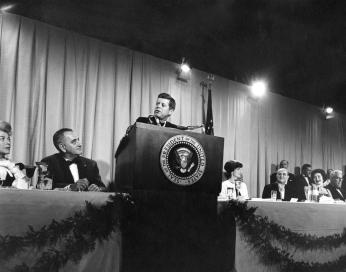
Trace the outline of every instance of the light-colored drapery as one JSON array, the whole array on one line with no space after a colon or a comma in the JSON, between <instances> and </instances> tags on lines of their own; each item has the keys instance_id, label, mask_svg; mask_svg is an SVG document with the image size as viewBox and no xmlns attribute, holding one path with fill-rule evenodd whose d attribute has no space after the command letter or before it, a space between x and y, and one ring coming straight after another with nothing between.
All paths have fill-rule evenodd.
<instances>
[{"instance_id":1,"label":"light-colored drapery","mask_svg":"<svg viewBox=\"0 0 346 272\"><path fill-rule=\"evenodd\" d=\"M32 164L45 156L56 152L52 143L52 134L61 127L71 127L78 133L83 142L85 155L97 161L104 181L107 183L113 179L115 166L114 152L128 125L134 122L138 116L146 116L151 113L158 93L169 92L177 100L177 107L171 119L173 123L184 125L200 125L202 121L202 89L200 83L206 79L207 73L193 69L189 82L178 81L176 76L177 64L47 25L37 21L10 14L2 14L0 20L0 119L9 121L14 127L12 156L14 160ZM338 115L332 120L324 120L318 108L307 104L270 93L260 101L254 101L248 98L248 86L217 76L212 86L214 125L215 135L225 137L224 161L231 159L240 160L244 165L244 179L249 189L250 196L259 196L275 165L282 159L288 159L290 172L304 163L312 163L313 168L343 168L346 163L345 145L346 116Z\"/></svg>"}]
</instances>

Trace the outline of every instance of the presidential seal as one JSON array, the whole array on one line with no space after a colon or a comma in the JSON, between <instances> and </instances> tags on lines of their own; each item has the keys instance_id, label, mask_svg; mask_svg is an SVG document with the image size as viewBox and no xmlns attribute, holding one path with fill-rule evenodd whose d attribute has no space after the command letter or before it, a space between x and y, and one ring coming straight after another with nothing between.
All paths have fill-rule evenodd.
<instances>
[{"instance_id":1,"label":"presidential seal","mask_svg":"<svg viewBox=\"0 0 346 272\"><path fill-rule=\"evenodd\" d=\"M194 138L187 135L177 135L167 140L163 146L160 155L160 162L161 168L165 176L172 182L178 185L186 186L191 185L197 182L203 175L205 170L206 164L206 156L203 148L201 144Z\"/></svg>"}]
</instances>

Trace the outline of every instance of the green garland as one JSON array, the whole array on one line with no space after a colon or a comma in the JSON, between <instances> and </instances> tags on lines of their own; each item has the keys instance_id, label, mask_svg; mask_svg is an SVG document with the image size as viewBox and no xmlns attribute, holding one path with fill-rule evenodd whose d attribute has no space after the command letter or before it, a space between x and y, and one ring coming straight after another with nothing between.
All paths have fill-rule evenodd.
<instances>
[{"instance_id":1,"label":"green garland","mask_svg":"<svg viewBox=\"0 0 346 272\"><path fill-rule=\"evenodd\" d=\"M87 202L84 210L75 212L73 216L58 222L54 220L47 226L43 226L40 230L34 230L30 225L28 231L22 236L0 235L0 264L9 260L17 254L30 249L40 250L45 247L46 248L37 259L34 265L30 268L25 262L13 268L14 272L41 271L57 271L64 266L69 261L76 263L80 261L82 256L94 250L97 241L102 242L108 240L112 233L120 228L125 230L132 218L134 209L133 202L128 194L122 194L118 193L110 196L106 204L99 207ZM59 243L59 249L55 248Z\"/></svg>"},{"instance_id":2,"label":"green garland","mask_svg":"<svg viewBox=\"0 0 346 272\"><path fill-rule=\"evenodd\" d=\"M346 271L346 254L334 261L325 263L316 263L298 262L294 260L291 254L284 250L273 246L270 241L276 240L282 244L290 244L297 249L307 250L326 249L333 249L346 244L346 227L342 234L338 234L322 237L318 237L314 235L296 233L286 228L271 221L266 217L259 216L254 214L256 208L248 208L246 202L229 201L227 206L223 211L223 215L234 216L237 221L241 231L245 236L246 240L250 244L260 257L264 264L275 265L279 265L281 271L294 271L317 272L322 271L334 272Z\"/></svg>"}]
</instances>

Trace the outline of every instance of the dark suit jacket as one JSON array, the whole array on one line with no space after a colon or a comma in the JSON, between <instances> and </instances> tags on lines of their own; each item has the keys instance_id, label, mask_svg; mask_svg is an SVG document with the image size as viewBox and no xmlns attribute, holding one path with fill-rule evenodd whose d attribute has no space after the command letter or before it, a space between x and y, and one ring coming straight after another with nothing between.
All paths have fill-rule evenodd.
<instances>
[{"instance_id":1,"label":"dark suit jacket","mask_svg":"<svg viewBox=\"0 0 346 272\"><path fill-rule=\"evenodd\" d=\"M115 158L117 158L119 154L120 154L127 144L128 140L128 135L133 127L135 126L133 125L131 125L127 128L125 136L122 138L118 146L115 154ZM138 117L136 121L137 122L155 125L158 125L154 116L150 116L148 117ZM176 125L167 121L166 122L165 127L170 128L182 129Z\"/></svg>"},{"instance_id":2,"label":"dark suit jacket","mask_svg":"<svg viewBox=\"0 0 346 272\"><path fill-rule=\"evenodd\" d=\"M271 191L274 190L277 192L277 199L281 199L281 195L279 191L278 184L277 182L274 183L265 185L264 190L263 188L262 198L271 198ZM290 201L291 198L298 198L298 197L294 188L294 185L291 183L293 182L287 182L286 186L285 187L285 194L284 201Z\"/></svg>"},{"instance_id":3,"label":"dark suit jacket","mask_svg":"<svg viewBox=\"0 0 346 272\"><path fill-rule=\"evenodd\" d=\"M68 164L60 153L58 153L44 158L43 157L42 162L48 163L48 170L53 181L53 188L62 188L70 184L74 184L74 180ZM79 156L76 160L78 170L80 179L87 178L90 184L94 184L100 187L106 187L103 183L99 174L99 170L96 162L92 160Z\"/></svg>"},{"instance_id":4,"label":"dark suit jacket","mask_svg":"<svg viewBox=\"0 0 346 272\"><path fill-rule=\"evenodd\" d=\"M8 174L7 173L6 179L2 181L2 184L1 185L5 187L10 187L15 179L16 178L12 177Z\"/></svg>"},{"instance_id":5,"label":"dark suit jacket","mask_svg":"<svg viewBox=\"0 0 346 272\"><path fill-rule=\"evenodd\" d=\"M155 117L151 116L147 117L141 117L137 118L136 122L146 123L147 124L158 125L160 124L157 124L156 119ZM165 127L172 128L178 128L178 126L174 124L167 121L166 122Z\"/></svg>"},{"instance_id":6,"label":"dark suit jacket","mask_svg":"<svg viewBox=\"0 0 346 272\"><path fill-rule=\"evenodd\" d=\"M342 194L341 194L337 191L336 187L332 186L330 185L332 184L330 184L325 187L325 188L329 190L331 193L334 200L340 199L339 200L345 201L346 197L346 192L341 188L340 190Z\"/></svg>"},{"instance_id":7,"label":"dark suit jacket","mask_svg":"<svg viewBox=\"0 0 346 272\"><path fill-rule=\"evenodd\" d=\"M270 176L270 183L272 184L276 182L277 181L276 176L277 173L275 172L276 173L272 173ZM294 181L295 179L295 178L294 174L290 173L288 173L289 177L288 181Z\"/></svg>"},{"instance_id":8,"label":"dark suit jacket","mask_svg":"<svg viewBox=\"0 0 346 272\"><path fill-rule=\"evenodd\" d=\"M299 191L303 197L302 200L306 200L306 198L304 192L304 187L308 185L304 176L302 175L297 175L295 178L295 187L298 193ZM308 177L309 183L310 186L312 183L312 181L310 177ZM301 200L300 198L299 200Z\"/></svg>"}]
</instances>

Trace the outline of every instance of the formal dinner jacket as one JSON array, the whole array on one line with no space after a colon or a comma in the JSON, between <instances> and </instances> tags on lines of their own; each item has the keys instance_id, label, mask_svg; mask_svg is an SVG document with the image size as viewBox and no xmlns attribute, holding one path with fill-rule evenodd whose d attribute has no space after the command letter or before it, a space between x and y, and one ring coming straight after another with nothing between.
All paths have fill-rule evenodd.
<instances>
[{"instance_id":1,"label":"formal dinner jacket","mask_svg":"<svg viewBox=\"0 0 346 272\"><path fill-rule=\"evenodd\" d=\"M346 193L342 188L338 190L342 191L341 192L341 194L338 192L335 186L331 186L331 184L330 184L325 187L325 188L329 190L332 195L333 199L335 200L339 199L340 200L345 201Z\"/></svg>"},{"instance_id":2,"label":"formal dinner jacket","mask_svg":"<svg viewBox=\"0 0 346 272\"><path fill-rule=\"evenodd\" d=\"M136 122L147 123L145 124L160 125L157 122L155 117L154 116L151 116L147 117L138 117L136 121ZM173 128L178 128L178 126L174 124L167 121L166 122L164 127Z\"/></svg>"},{"instance_id":3,"label":"formal dinner jacket","mask_svg":"<svg viewBox=\"0 0 346 272\"><path fill-rule=\"evenodd\" d=\"M307 182L304 175L297 175L295 178L296 183L297 181L297 186L301 186L302 187L307 186ZM309 185L313 184L312 183L312 179L309 177L308 176Z\"/></svg>"},{"instance_id":4,"label":"formal dinner jacket","mask_svg":"<svg viewBox=\"0 0 346 272\"><path fill-rule=\"evenodd\" d=\"M119 154L120 154L127 144L128 142L128 135L134 126L134 125L135 124L131 125L127 128L125 136L121 139L115 154L115 158L117 158ZM136 121L137 122L154 125L159 126L161 125L157 124L156 118L154 116L150 116L148 117L138 117ZM166 122L164 127L170 128L174 128L178 129L178 126L174 124L167 121Z\"/></svg>"},{"instance_id":5,"label":"formal dinner jacket","mask_svg":"<svg viewBox=\"0 0 346 272\"><path fill-rule=\"evenodd\" d=\"M42 161L48 164L49 175L53 180L53 188L62 188L66 186L74 183L74 180L67 161L66 161L61 153L57 153L50 156L43 158ZM79 179L87 178L90 184L94 184L100 187L105 187L101 179L98 168L97 163L93 160L80 156L74 160L77 165L78 170L79 174Z\"/></svg>"},{"instance_id":6,"label":"formal dinner jacket","mask_svg":"<svg viewBox=\"0 0 346 272\"><path fill-rule=\"evenodd\" d=\"M15 177L14 176L10 176L8 173L6 176L6 179L2 181L1 186L8 187L12 186L12 184L15 179Z\"/></svg>"},{"instance_id":7,"label":"formal dinner jacket","mask_svg":"<svg viewBox=\"0 0 346 272\"><path fill-rule=\"evenodd\" d=\"M274 183L265 185L264 190L263 188L262 198L271 198L271 191L273 190L277 192L277 199L281 199L281 195L279 189L278 183L276 182ZM290 201L291 198L298 198L293 184L291 183L293 182L287 182L287 184L285 186L285 194L284 201Z\"/></svg>"},{"instance_id":8,"label":"formal dinner jacket","mask_svg":"<svg viewBox=\"0 0 346 272\"><path fill-rule=\"evenodd\" d=\"M301 175L297 175L295 178L296 190L302 194L303 196L303 200L307 200L306 199L304 192L304 187L308 185L306 181L305 176ZM312 180L309 176L308 178L309 183L310 187L312 183Z\"/></svg>"}]
</instances>

